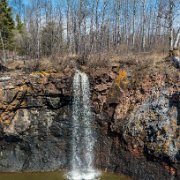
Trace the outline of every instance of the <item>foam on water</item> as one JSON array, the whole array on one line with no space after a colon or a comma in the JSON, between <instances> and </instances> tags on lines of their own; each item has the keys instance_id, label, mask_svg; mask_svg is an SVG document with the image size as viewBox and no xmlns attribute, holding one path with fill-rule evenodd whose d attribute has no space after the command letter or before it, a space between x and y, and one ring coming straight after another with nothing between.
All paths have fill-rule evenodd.
<instances>
[{"instance_id":1,"label":"foam on water","mask_svg":"<svg viewBox=\"0 0 180 180\"><path fill-rule=\"evenodd\" d=\"M80 171L79 172L77 171L73 171L68 174L67 177L69 180L98 180L101 174L100 173L100 172L94 170L90 171L91 170L87 171L84 172Z\"/></svg>"}]
</instances>

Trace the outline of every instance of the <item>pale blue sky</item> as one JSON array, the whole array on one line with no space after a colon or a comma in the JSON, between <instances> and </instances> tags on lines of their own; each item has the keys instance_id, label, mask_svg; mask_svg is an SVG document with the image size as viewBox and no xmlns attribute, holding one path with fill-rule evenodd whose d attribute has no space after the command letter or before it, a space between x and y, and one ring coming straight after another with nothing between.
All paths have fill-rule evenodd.
<instances>
[{"instance_id":1,"label":"pale blue sky","mask_svg":"<svg viewBox=\"0 0 180 180\"><path fill-rule=\"evenodd\" d=\"M32 0L9 0L11 6L13 6L14 3L20 1L24 3L26 5L31 4L36 1ZM148 0L146 1L147 3L147 10L148 8L150 3L152 4L155 9L157 6L157 0ZM66 0L52 0L50 1L56 3L56 2L60 3L58 2L62 3L62 10L64 6L65 8L66 6ZM176 27L180 26L180 20L179 16L177 17L176 17L174 26ZM14 12L16 15L16 12L20 12L18 8L17 7L15 8L14 6ZM100 0L100 7L101 7L102 7L103 1L104 0ZM180 7L180 4L179 3L175 4ZM113 0L109 0L108 2L113 2ZM176 2L180 2L180 0L176 0ZM92 0L89 0L89 4L91 1ZM177 10L179 9L178 7ZM102 8L99 8L101 9L102 9Z\"/></svg>"}]
</instances>

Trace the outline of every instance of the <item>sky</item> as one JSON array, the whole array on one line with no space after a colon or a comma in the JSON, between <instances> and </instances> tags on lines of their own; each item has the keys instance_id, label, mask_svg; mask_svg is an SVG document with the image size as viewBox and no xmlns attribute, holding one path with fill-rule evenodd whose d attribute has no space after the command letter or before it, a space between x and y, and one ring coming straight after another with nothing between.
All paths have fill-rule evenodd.
<instances>
[{"instance_id":1,"label":"sky","mask_svg":"<svg viewBox=\"0 0 180 180\"><path fill-rule=\"evenodd\" d=\"M14 11L13 11L16 15L16 12L20 12L20 10L16 7L14 5L15 2L22 1L25 5L29 5L33 3L34 2L36 1L33 0L9 0L10 5L14 8ZM173 26L178 27L180 26L180 16L179 16L175 19L174 24L175 25ZM62 3L62 7L65 6L66 2L66 0L52 0L50 1L55 3L58 2ZM150 3L154 4L154 6L156 6L157 0L148 0L146 1L147 3L147 8L149 4ZM100 0L100 5L102 8L103 2L103 0ZM177 15L178 14L180 14L180 8L179 9L179 13L177 11ZM113 0L108 0L109 2L113 2ZM175 0L178 2L180 2L180 0ZM178 6L180 7L180 5Z\"/></svg>"}]
</instances>

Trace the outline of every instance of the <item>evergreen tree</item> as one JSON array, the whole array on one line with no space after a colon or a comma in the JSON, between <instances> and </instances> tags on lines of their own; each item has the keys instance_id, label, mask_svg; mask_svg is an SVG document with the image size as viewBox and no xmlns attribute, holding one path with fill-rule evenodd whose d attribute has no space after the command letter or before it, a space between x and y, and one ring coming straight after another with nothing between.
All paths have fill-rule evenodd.
<instances>
[{"instance_id":1,"label":"evergreen tree","mask_svg":"<svg viewBox=\"0 0 180 180\"><path fill-rule=\"evenodd\" d=\"M1 36L0 47L1 49L4 43L4 48L7 49L12 49L13 47L13 35L14 23L12 15L12 11L8 4L8 1L6 0L0 0L0 30Z\"/></svg>"},{"instance_id":2,"label":"evergreen tree","mask_svg":"<svg viewBox=\"0 0 180 180\"><path fill-rule=\"evenodd\" d=\"M16 18L16 29L20 32L18 33L22 33L24 24L23 24L19 15L17 13Z\"/></svg>"},{"instance_id":3,"label":"evergreen tree","mask_svg":"<svg viewBox=\"0 0 180 180\"><path fill-rule=\"evenodd\" d=\"M26 28L26 26L24 26L24 22L23 24L20 17L17 13L15 20L15 25L16 23L15 30L13 30L14 37L13 40L14 44L14 48L15 52L19 54L19 55L23 55L25 52L24 45L25 45L28 38L27 36L28 34Z\"/></svg>"}]
</instances>

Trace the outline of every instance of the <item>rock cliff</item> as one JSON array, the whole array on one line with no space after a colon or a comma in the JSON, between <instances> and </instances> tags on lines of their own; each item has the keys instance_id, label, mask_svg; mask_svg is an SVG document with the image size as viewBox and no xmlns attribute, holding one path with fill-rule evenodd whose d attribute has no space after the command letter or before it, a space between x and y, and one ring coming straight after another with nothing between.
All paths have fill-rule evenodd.
<instances>
[{"instance_id":1,"label":"rock cliff","mask_svg":"<svg viewBox=\"0 0 180 180\"><path fill-rule=\"evenodd\" d=\"M161 179L163 180L172 178L176 179L180 178L180 133L179 70L164 64L154 68L144 66L140 68L135 63L127 64L122 62L113 64L110 68L98 68L94 69L86 67L81 68L89 75L91 87L91 97L94 122L93 126L96 130L97 139L95 148L96 154L96 166L101 169L109 171L120 172L131 176L135 179ZM67 67L61 72L53 72L38 71L30 73L26 73L22 71L10 72L1 73L0 85L0 171L47 171L67 168L70 156L71 138L71 119L73 94L72 87L72 78L74 74L74 70Z\"/></svg>"}]
</instances>

